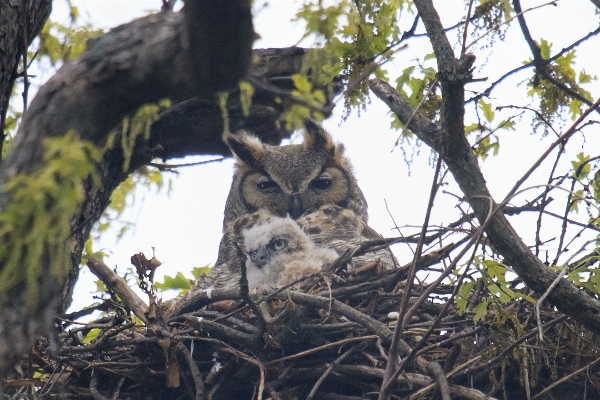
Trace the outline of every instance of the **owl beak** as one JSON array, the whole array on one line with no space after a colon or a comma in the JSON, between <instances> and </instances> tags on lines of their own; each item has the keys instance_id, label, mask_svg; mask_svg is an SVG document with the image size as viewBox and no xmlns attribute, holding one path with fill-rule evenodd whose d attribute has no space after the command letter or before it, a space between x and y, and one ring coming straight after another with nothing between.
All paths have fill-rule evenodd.
<instances>
[{"instance_id":1,"label":"owl beak","mask_svg":"<svg viewBox=\"0 0 600 400\"><path fill-rule=\"evenodd\" d=\"M262 268L267 261L269 257L269 252L267 248L260 248L259 250L253 251L249 253L250 257L255 264L260 268Z\"/></svg>"},{"instance_id":2,"label":"owl beak","mask_svg":"<svg viewBox=\"0 0 600 400\"><path fill-rule=\"evenodd\" d=\"M295 220L302 216L304 212L299 194L293 194L292 197L291 205L289 211L290 216Z\"/></svg>"}]
</instances>

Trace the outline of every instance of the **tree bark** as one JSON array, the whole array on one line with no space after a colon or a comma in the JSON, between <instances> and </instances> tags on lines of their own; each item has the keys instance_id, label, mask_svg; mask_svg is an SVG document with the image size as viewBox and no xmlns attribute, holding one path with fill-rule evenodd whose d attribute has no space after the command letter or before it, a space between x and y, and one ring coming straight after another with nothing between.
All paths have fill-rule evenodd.
<instances>
[{"instance_id":1,"label":"tree bark","mask_svg":"<svg viewBox=\"0 0 600 400\"><path fill-rule=\"evenodd\" d=\"M105 144L108 132L117 126L124 116L136 110L140 105L166 98L176 102L198 95L209 97L216 92L233 88L248 71L252 54L251 46L254 38L249 0L224 1L216 0L201 0L179 13L164 12L139 19L115 29L90 43L88 50L78 58L66 64L40 90L23 117L12 151L0 166L0 185L4 185L17 174L29 174L44 166L42 138L64 135L73 129L80 137L101 147ZM5 301L0 312L0 374L4 375L18 358L29 351L37 334L50 335L57 305L62 312L67 307L78 270L82 249L92 225L108 205L110 194L130 171L123 171L123 149L116 146L105 153L103 161L97 166L102 183L97 187L90 178L84 184L87 197L72 217L72 266L65 286L48 272L49 260L41 261L44 279L40 282L39 305L34 309L27 308L23 297L26 293L23 283L2 294ZM130 170L151 161L160 145L160 136L157 132L152 148L140 141L132 154ZM0 196L0 211L5 210L11 199L9 194L3 192ZM174 146L165 146L162 156L168 156L166 150L176 152Z\"/></svg>"}]
</instances>

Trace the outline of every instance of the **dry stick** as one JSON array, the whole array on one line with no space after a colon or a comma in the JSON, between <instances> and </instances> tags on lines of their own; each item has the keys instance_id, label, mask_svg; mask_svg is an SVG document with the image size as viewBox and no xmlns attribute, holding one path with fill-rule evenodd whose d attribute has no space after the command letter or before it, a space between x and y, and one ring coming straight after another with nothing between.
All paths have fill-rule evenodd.
<instances>
[{"instance_id":1,"label":"dry stick","mask_svg":"<svg viewBox=\"0 0 600 400\"><path fill-rule=\"evenodd\" d=\"M450 400L450 395L448 382L441 366L435 361L430 361L426 366L427 372L434 376L439 390L441 395L442 400Z\"/></svg>"},{"instance_id":2,"label":"dry stick","mask_svg":"<svg viewBox=\"0 0 600 400\"><path fill-rule=\"evenodd\" d=\"M543 294L537 301L535 306L538 328L540 340L544 341L543 340L543 332L541 318L541 306L547 297L562 278L567 271L570 267L569 263L581 250L580 251L572 255L567 261L562 269L558 274L551 284ZM589 244L594 242L597 240L586 241L582 247L582 249Z\"/></svg>"},{"instance_id":3,"label":"dry stick","mask_svg":"<svg viewBox=\"0 0 600 400\"><path fill-rule=\"evenodd\" d=\"M204 392L204 386L202 376L198 367L194 360L193 361L192 355L188 349L183 345L180 341L177 345L177 349L180 353L183 358L187 361L189 369L195 384L196 394L196 400L202 399Z\"/></svg>"},{"instance_id":4,"label":"dry stick","mask_svg":"<svg viewBox=\"0 0 600 400\"><path fill-rule=\"evenodd\" d=\"M23 72L24 86L22 95L23 101L23 113L27 111L28 93L29 86L28 73L27 53L28 45L28 29L27 22L28 8L27 10L28 0L23 0L22 22L23 32L22 54L23 62Z\"/></svg>"},{"instance_id":5,"label":"dry stick","mask_svg":"<svg viewBox=\"0 0 600 400\"><path fill-rule=\"evenodd\" d=\"M298 358L320 351L333 347L340 346L344 344L358 341L378 339L380 337L376 335L369 335L367 336L355 337L341 340L333 343L330 343L295 354L270 361L264 363L264 366L270 366L284 361L291 360Z\"/></svg>"},{"instance_id":6,"label":"dry stick","mask_svg":"<svg viewBox=\"0 0 600 400\"><path fill-rule=\"evenodd\" d=\"M481 359L481 356L477 356L469 359L462 364L456 367L446 375L447 379L453 376L465 368ZM409 400L419 399L423 398L424 394L431 390L435 388L435 384L429 384L429 385L421 389L409 397ZM487 400L491 400L494 398L488 397L482 397Z\"/></svg>"},{"instance_id":7,"label":"dry stick","mask_svg":"<svg viewBox=\"0 0 600 400\"><path fill-rule=\"evenodd\" d=\"M474 367L470 369L467 369L461 372L459 376L460 377L467 375L472 375L476 373L482 373L493 368L495 364L505 359L507 355L511 353L514 348L518 346L525 341L535 336L537 332L537 328L534 328L528 333L517 340L502 351L502 352L492 359L483 364ZM547 330L569 318L563 315L543 325L543 329Z\"/></svg>"},{"instance_id":8,"label":"dry stick","mask_svg":"<svg viewBox=\"0 0 600 400\"><path fill-rule=\"evenodd\" d=\"M123 279L103 262L96 258L90 257L87 263L87 265L91 272L95 274L101 281L105 283L107 287L120 297L125 306L131 310L145 325L148 325L148 320L145 314L147 313L148 307L131 289Z\"/></svg>"},{"instance_id":9,"label":"dry stick","mask_svg":"<svg viewBox=\"0 0 600 400\"><path fill-rule=\"evenodd\" d=\"M246 262L247 258L245 254L241 248L238 244L234 242L234 244L237 249L237 253L239 260L240 264L240 268L241 274L239 282L240 288L240 295L252 310L254 314L257 318L259 322L261 335L265 331L267 324L265 320L261 311L250 297L249 294L249 289L247 277Z\"/></svg>"},{"instance_id":10,"label":"dry stick","mask_svg":"<svg viewBox=\"0 0 600 400\"><path fill-rule=\"evenodd\" d=\"M566 233L567 229L567 218L572 206L572 199L575 187L577 180L575 177L572 177L571 187L566 200L565 208L562 220L561 232L557 249L556 255L551 265L556 265L563 251L563 246ZM575 175L576 177L578 173L576 171ZM578 167L579 173L581 171ZM565 248L569 248L566 245Z\"/></svg>"},{"instance_id":11,"label":"dry stick","mask_svg":"<svg viewBox=\"0 0 600 400\"><path fill-rule=\"evenodd\" d=\"M562 218L563 222L561 229L561 233L557 253L554 260L553 259L552 265L556 265L560 256L564 251L563 248L564 238L566 234L567 225L568 219L568 215L571 210L571 202L574 191L575 183L580 182L577 178L587 164L596 160L600 158L600 156L594 157L580 164L576 171L574 171L574 176L572 177L572 181L571 188L568 195L566 203L565 210L564 214ZM569 245L564 247L567 249ZM563 152L559 152L559 157L561 153Z\"/></svg>"},{"instance_id":12,"label":"dry stick","mask_svg":"<svg viewBox=\"0 0 600 400\"><path fill-rule=\"evenodd\" d=\"M600 362L600 358L596 359L596 360L581 368L568 375L553 383L549 386L533 397L530 399L533 400L542 396L546 393L550 391L550 390L568 380L572 377L577 375L585 370L589 369L591 367L597 363Z\"/></svg>"},{"instance_id":13,"label":"dry stick","mask_svg":"<svg viewBox=\"0 0 600 400\"><path fill-rule=\"evenodd\" d=\"M463 35L462 47L461 54L461 58L465 55L466 51L466 44L468 28L472 10L473 0L469 0L469 6L466 19L465 20L465 25Z\"/></svg>"},{"instance_id":14,"label":"dry stick","mask_svg":"<svg viewBox=\"0 0 600 400\"><path fill-rule=\"evenodd\" d=\"M538 214L538 218L536 224L536 228L535 247L536 251L535 253L536 257L539 257L539 253L541 242L541 238L540 234L542 226L542 219L544 212L544 208L545 208L544 204L547 198L549 191L544 189L541 205L540 213ZM558 153L555 161L551 170L549 178L547 183L551 184L559 161L564 151L563 152L564 146Z\"/></svg>"},{"instance_id":15,"label":"dry stick","mask_svg":"<svg viewBox=\"0 0 600 400\"><path fill-rule=\"evenodd\" d=\"M477 245L483 234L485 228L493 216L501 207L493 208L492 203L489 208L489 212L485 220L476 233L467 244L436 280L431 284L426 289L411 308L403 320L399 319L396 328L400 325L406 326L411 316L415 311L426 299L429 295L454 268L458 262L475 243L475 248L467 265L470 265L474 258L477 250ZM469 271L467 267L459 279L450 298L444 306L439 316L434 321L429 329L419 342L413 351L403 360L401 365L394 373L390 382L394 382L406 365L408 365L417 354L416 349L424 344L427 339L433 332L441 320L442 316L446 313L452 301L458 292L460 286ZM389 384L386 386L382 385L382 389L380 393L379 400L385 399L391 388ZM494 201L490 198L490 202Z\"/></svg>"},{"instance_id":16,"label":"dry stick","mask_svg":"<svg viewBox=\"0 0 600 400\"><path fill-rule=\"evenodd\" d=\"M565 140L578 131L577 126L597 108L600 106L600 97L596 102L585 111L582 114L571 126L566 132L559 136L557 140L552 143L549 147L530 168L516 183L506 196L502 203L502 204L506 204L513 196L519 188L540 165L551 152Z\"/></svg>"},{"instance_id":17,"label":"dry stick","mask_svg":"<svg viewBox=\"0 0 600 400\"><path fill-rule=\"evenodd\" d=\"M220 162L226 159L224 156L220 158L204 161L190 163L176 164L153 163L148 163L147 165L155 167L161 171L170 170L177 168L196 166L207 164L211 163Z\"/></svg>"},{"instance_id":18,"label":"dry stick","mask_svg":"<svg viewBox=\"0 0 600 400\"><path fill-rule=\"evenodd\" d=\"M394 382L407 365L418 355L416 349L423 345L428 338L434 331L447 311L458 291L461 284L468 272L467 267L459 279L450 297L446 302L438 317L435 319L430 327L410 354L404 359L399 367L394 373L390 381ZM488 215L485 222L467 244L459 254L444 271L442 274L447 276L455 267L458 262L464 255L469 248L476 244L471 257L468 263L469 266L474 258L477 250L477 246L487 223L491 219L493 212ZM416 307L424 302L427 297L440 282L443 278L437 280L429 286L425 292L429 291L428 295L419 297L407 315L408 316L412 315ZM381 400L384 398L383 388L379 399ZM390 388L389 386L384 389L389 392ZM398 326L401 323L399 319ZM402 324L406 324L403 320Z\"/></svg>"},{"instance_id":19,"label":"dry stick","mask_svg":"<svg viewBox=\"0 0 600 400\"><path fill-rule=\"evenodd\" d=\"M307 397L307 400L312 400L318 389L325 380L333 370L335 366L354 353L358 349L360 345L355 345L347 351L340 356L338 358L328 365L328 367L315 384Z\"/></svg>"},{"instance_id":20,"label":"dry stick","mask_svg":"<svg viewBox=\"0 0 600 400\"><path fill-rule=\"evenodd\" d=\"M400 336L404 328L405 324L403 324L405 314L408 307L408 302L412 290L412 286L416 273L416 268L420 260L423 247L423 242L425 238L433 204L439 186L438 181L440 170L442 162L442 158L438 156L436 167L430 193L429 200L424 222L419 240L415 252L414 259L407 278L407 283L404 295L400 306L398 322L395 328L393 337L388 356L386 367L386 373L382 382L380 396L380 400L386 396L383 394L388 392L390 387L391 378L394 374L398 357L398 347Z\"/></svg>"},{"instance_id":21,"label":"dry stick","mask_svg":"<svg viewBox=\"0 0 600 400\"><path fill-rule=\"evenodd\" d=\"M463 338L470 336L482 330L484 326L480 326L466 332L460 334L454 335L446 339L428 346L421 349L417 351L417 356L424 354L430 351L441 347L449 343L451 343Z\"/></svg>"}]
</instances>

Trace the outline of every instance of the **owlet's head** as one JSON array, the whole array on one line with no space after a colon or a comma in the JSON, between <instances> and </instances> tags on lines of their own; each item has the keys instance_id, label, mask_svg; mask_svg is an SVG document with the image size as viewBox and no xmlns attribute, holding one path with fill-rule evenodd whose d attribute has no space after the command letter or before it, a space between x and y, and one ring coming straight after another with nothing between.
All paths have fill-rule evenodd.
<instances>
[{"instance_id":1,"label":"owlet's head","mask_svg":"<svg viewBox=\"0 0 600 400\"><path fill-rule=\"evenodd\" d=\"M283 217L288 215L294 219L315 211L324 205L333 204L352 210L366 225L367 215L367 207L366 202L353 174L349 160L344 155L343 145L334 143L331 136L318 124L310 120L305 123L304 140L303 144L294 144L283 146L271 146L263 144L259 139L245 132L231 135L228 140L228 144L237 160L234 178L225 209L224 228L241 215L263 209Z\"/></svg>"}]
</instances>

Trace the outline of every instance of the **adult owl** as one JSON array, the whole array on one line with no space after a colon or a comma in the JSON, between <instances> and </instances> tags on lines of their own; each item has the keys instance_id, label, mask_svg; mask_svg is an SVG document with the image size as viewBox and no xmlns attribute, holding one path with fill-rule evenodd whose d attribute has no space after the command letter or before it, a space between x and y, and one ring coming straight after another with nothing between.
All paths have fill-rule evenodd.
<instances>
[{"instance_id":1,"label":"adult owl","mask_svg":"<svg viewBox=\"0 0 600 400\"><path fill-rule=\"evenodd\" d=\"M349 161L344 155L343 145L334 143L329 134L319 125L309 119L305 124L304 139L303 144L292 144L284 146L271 146L263 144L259 139L245 132L229 136L228 144L237 160L232 184L226 204L223 226L224 230L240 216L263 209L282 217L289 215L292 219L298 219L303 215L311 213L328 204L333 204L352 211L362 222L365 227L368 219L366 201L357 183Z\"/></svg>"},{"instance_id":2,"label":"adult owl","mask_svg":"<svg viewBox=\"0 0 600 400\"><path fill-rule=\"evenodd\" d=\"M282 286L292 282L302 276L320 271L322 265L332 262L339 257L334 249L317 246L297 223L289 217L281 217L273 214L266 210L260 210L256 212L243 215L233 222L226 230L221 241L218 259L210 274L198 283L198 289L230 288L238 287L241 274L240 266L241 262L238 247L247 255L246 268L249 287L252 291L259 289Z\"/></svg>"},{"instance_id":3,"label":"adult owl","mask_svg":"<svg viewBox=\"0 0 600 400\"><path fill-rule=\"evenodd\" d=\"M243 231L257 225L270 224L275 218L295 220L316 247L332 249L341 255L359 245L362 241L380 239L379 235L367 225L367 203L356 181L350 162L344 155L343 145L334 143L331 136L318 124L310 120L305 123L304 143L281 146L264 145L259 139L245 132L229 136L228 143L237 160L232 184L226 205L223 227L224 234L220 244L218 260L208 277L198 284L200 289L234 287L239 283L239 263L234 242L241 246L244 242ZM388 248L356 258L353 262L355 267L359 267L371 261L380 260L385 269L395 268L397 262Z\"/></svg>"}]
</instances>

